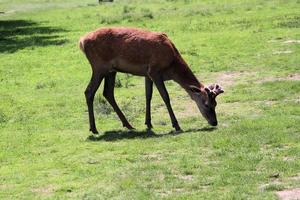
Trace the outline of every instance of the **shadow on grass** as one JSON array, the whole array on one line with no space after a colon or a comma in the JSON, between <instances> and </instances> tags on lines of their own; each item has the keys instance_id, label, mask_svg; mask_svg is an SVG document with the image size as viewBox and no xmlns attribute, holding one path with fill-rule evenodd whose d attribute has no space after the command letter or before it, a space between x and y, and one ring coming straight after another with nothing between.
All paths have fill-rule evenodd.
<instances>
[{"instance_id":1,"label":"shadow on grass","mask_svg":"<svg viewBox=\"0 0 300 200\"><path fill-rule=\"evenodd\" d=\"M51 27L42 25L39 23L33 21L23 20L0 20L0 53L12 53L19 50L29 47L45 46L54 45L59 45L63 44L68 40L60 39L59 33L66 32L66 30L59 28Z\"/></svg>"},{"instance_id":2,"label":"shadow on grass","mask_svg":"<svg viewBox=\"0 0 300 200\"><path fill-rule=\"evenodd\" d=\"M216 130L216 128L212 127L204 127L206 128L194 129L187 129L189 130L179 132L173 131L163 134L159 134L151 130L138 131L136 130L129 130L125 131L123 130L107 131L102 134L104 135L91 135L87 137L87 141L113 141L125 139L132 139L139 138L143 139L152 138L158 138L168 136L175 136L186 133L193 132L200 132L198 131L205 132L210 132Z\"/></svg>"}]
</instances>

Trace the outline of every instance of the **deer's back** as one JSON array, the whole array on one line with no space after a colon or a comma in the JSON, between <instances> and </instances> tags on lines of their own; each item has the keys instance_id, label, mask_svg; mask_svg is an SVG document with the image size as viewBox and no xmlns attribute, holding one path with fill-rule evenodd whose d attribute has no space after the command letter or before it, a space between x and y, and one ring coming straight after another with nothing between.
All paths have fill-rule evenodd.
<instances>
[{"instance_id":1,"label":"deer's back","mask_svg":"<svg viewBox=\"0 0 300 200\"><path fill-rule=\"evenodd\" d=\"M177 53L168 37L164 33L151 32L140 29L126 28L102 28L88 34L81 38L80 43L81 48L86 54L89 60L92 59L96 59L100 62L103 62L118 71L122 71L139 75L144 75L148 67L156 67L162 69L169 67L171 63L177 55Z\"/></svg>"}]
</instances>

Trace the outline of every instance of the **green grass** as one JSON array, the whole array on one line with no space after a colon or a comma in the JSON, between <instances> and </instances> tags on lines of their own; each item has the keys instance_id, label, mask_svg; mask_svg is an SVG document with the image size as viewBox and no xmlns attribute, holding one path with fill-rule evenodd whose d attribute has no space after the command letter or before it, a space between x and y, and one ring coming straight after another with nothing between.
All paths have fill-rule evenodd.
<instances>
[{"instance_id":1,"label":"green grass","mask_svg":"<svg viewBox=\"0 0 300 200\"><path fill-rule=\"evenodd\" d=\"M276 199L275 191L300 187L299 175L300 171L300 79L300 4L299 0L281 1L252 0L211 1L181 0L151 1L123 0L98 5L96 1L67 1L3 0L0 4L0 33L0 199ZM90 78L91 72L88 62L78 47L78 39L85 33L104 26L129 26L164 32L172 39L192 69L203 83L217 82L224 86L226 92L219 97L217 110L219 122L217 130L210 128L186 93L175 83L168 81L167 85L175 113L184 132L180 134L173 134L167 111L156 89L152 103L153 132L147 132L144 125L145 105L144 82L143 78L118 74L119 83L116 89L116 99L130 122L136 127L136 131L128 131L123 128L116 115L102 97L102 85L98 91L95 101L96 124L101 132L99 136L91 136L88 130L88 115L83 93ZM279 172L279 178L269 177Z\"/></svg>"}]
</instances>

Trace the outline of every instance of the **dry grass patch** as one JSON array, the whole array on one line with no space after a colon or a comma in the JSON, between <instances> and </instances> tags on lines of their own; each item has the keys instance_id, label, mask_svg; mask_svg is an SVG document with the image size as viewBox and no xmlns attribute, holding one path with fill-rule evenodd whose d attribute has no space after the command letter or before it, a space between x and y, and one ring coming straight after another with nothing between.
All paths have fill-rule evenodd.
<instances>
[{"instance_id":1,"label":"dry grass patch","mask_svg":"<svg viewBox=\"0 0 300 200\"><path fill-rule=\"evenodd\" d=\"M54 185L49 185L47 186L46 186L35 188L32 189L32 192L36 193L43 196L51 196L54 192L56 188Z\"/></svg>"}]
</instances>

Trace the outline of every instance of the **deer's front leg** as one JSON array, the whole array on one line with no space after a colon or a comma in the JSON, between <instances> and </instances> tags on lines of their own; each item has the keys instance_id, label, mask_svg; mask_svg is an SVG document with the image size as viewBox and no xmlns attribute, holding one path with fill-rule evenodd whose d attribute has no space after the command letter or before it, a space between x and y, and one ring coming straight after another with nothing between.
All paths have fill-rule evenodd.
<instances>
[{"instance_id":1,"label":"deer's front leg","mask_svg":"<svg viewBox=\"0 0 300 200\"><path fill-rule=\"evenodd\" d=\"M180 131L181 129L176 118L171 106L170 101L169 95L167 91L162 77L156 77L158 78L154 78L153 80L162 98L165 103L169 113L173 127L177 130L175 131Z\"/></svg>"},{"instance_id":2,"label":"deer's front leg","mask_svg":"<svg viewBox=\"0 0 300 200\"><path fill-rule=\"evenodd\" d=\"M153 127L151 123L151 102L153 90L153 82L149 77L145 77L145 85L146 101L146 109L145 126L146 124L148 129L154 128Z\"/></svg>"}]
</instances>

